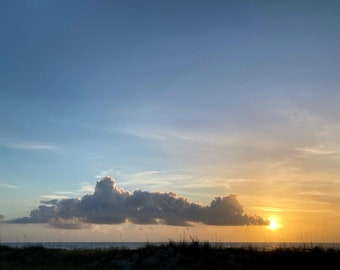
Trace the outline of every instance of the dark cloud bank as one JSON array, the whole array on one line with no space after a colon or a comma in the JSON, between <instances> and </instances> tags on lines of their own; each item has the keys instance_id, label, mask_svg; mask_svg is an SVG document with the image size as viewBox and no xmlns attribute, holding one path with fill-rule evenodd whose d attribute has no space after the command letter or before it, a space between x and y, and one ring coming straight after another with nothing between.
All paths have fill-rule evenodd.
<instances>
[{"instance_id":1,"label":"dark cloud bank","mask_svg":"<svg viewBox=\"0 0 340 270\"><path fill-rule=\"evenodd\" d=\"M85 228L93 224L119 224L128 221L137 224L164 224L178 226L189 226L193 223L203 223L209 225L219 225L223 226L240 225L267 225L269 222L258 216L251 216L244 213L243 207L238 201L236 195L230 195L226 197L216 197L208 206L204 206L190 202L185 197L180 197L173 192L166 193L141 191L139 190L131 193L117 186L112 178L107 176L97 181L95 192L91 195L86 195L79 199L69 199L42 201L39 207L31 211L30 216L7 221L7 223L47 223L52 226L58 228L70 229Z\"/></svg>"}]
</instances>

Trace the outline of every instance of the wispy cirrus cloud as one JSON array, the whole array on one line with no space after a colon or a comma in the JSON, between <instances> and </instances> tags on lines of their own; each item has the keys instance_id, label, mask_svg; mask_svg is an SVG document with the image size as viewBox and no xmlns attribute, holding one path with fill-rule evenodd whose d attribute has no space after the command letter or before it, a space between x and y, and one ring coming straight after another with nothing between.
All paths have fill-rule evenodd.
<instances>
[{"instance_id":1,"label":"wispy cirrus cloud","mask_svg":"<svg viewBox=\"0 0 340 270\"><path fill-rule=\"evenodd\" d=\"M13 185L5 183L0 183L0 188L10 188L15 189L20 187Z\"/></svg>"},{"instance_id":2,"label":"wispy cirrus cloud","mask_svg":"<svg viewBox=\"0 0 340 270\"><path fill-rule=\"evenodd\" d=\"M40 195L40 198L49 200L67 199L68 197L68 196L56 194L49 194L45 195Z\"/></svg>"},{"instance_id":3,"label":"wispy cirrus cloud","mask_svg":"<svg viewBox=\"0 0 340 270\"><path fill-rule=\"evenodd\" d=\"M48 200L58 200L67 199L73 196L80 196L82 192L83 193L87 193L92 192L94 191L94 187L88 183L81 183L81 188L77 190L73 191L58 191L51 193L53 194L40 195L39 197L43 199L43 201Z\"/></svg>"},{"instance_id":4,"label":"wispy cirrus cloud","mask_svg":"<svg viewBox=\"0 0 340 270\"><path fill-rule=\"evenodd\" d=\"M62 149L61 148L53 144L44 143L40 142L27 141L21 140L15 140L3 138L0 138L0 147L15 149L19 150L23 150L42 151L59 151Z\"/></svg>"},{"instance_id":5,"label":"wispy cirrus cloud","mask_svg":"<svg viewBox=\"0 0 340 270\"><path fill-rule=\"evenodd\" d=\"M220 117L208 118L212 121L208 128L203 128L201 119L197 118L185 124L186 115L170 122L162 121L158 118L151 125L149 122L143 125L143 118L138 122L138 115L131 119L131 123L120 129L121 132L146 140L151 141L170 157L180 161L187 166L203 172L208 172L222 170L232 177L240 178L249 177L255 173L247 173L250 168L259 173L264 169L279 163L294 168L298 166L285 161L299 159L303 156L307 156L311 159L317 159L321 157L333 158L340 153L338 140L340 133L340 128L334 120L322 114L288 101L282 101L265 107L265 111L260 111L249 107L248 118L239 112L235 116L238 120L239 125L230 125L233 121L227 111L220 110ZM149 112L147 116L159 116ZM213 121L218 118L221 121Z\"/></svg>"},{"instance_id":6,"label":"wispy cirrus cloud","mask_svg":"<svg viewBox=\"0 0 340 270\"><path fill-rule=\"evenodd\" d=\"M340 151L334 150L326 150L324 145L320 145L322 146L310 147L298 148L294 149L302 152L306 154L315 155L331 155L340 154Z\"/></svg>"},{"instance_id":7,"label":"wispy cirrus cloud","mask_svg":"<svg viewBox=\"0 0 340 270\"><path fill-rule=\"evenodd\" d=\"M88 182L81 182L80 185L81 185L79 189L75 190L76 193L89 193L93 192L95 188L94 187L93 185Z\"/></svg>"}]
</instances>

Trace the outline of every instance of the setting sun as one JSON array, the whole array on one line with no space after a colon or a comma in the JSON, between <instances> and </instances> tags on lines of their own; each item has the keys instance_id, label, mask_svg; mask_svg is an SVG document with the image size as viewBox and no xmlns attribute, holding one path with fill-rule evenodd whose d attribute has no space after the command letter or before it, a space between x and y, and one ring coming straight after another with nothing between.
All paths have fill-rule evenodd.
<instances>
[{"instance_id":1,"label":"setting sun","mask_svg":"<svg viewBox=\"0 0 340 270\"><path fill-rule=\"evenodd\" d=\"M268 225L268 229L273 230L275 230L279 228L279 223L278 225L277 221L273 218L270 219L270 224Z\"/></svg>"}]
</instances>

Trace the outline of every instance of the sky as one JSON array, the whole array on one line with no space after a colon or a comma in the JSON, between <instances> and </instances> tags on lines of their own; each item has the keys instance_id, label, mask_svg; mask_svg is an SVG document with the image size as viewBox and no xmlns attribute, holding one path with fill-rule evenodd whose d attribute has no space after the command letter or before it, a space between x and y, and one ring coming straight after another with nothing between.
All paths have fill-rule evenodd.
<instances>
[{"instance_id":1,"label":"sky","mask_svg":"<svg viewBox=\"0 0 340 270\"><path fill-rule=\"evenodd\" d=\"M158 241L196 239L204 241L278 242L340 242L340 28L340 5L338 1L190 1L36 1L17 1L3 0L0 6L0 241Z\"/></svg>"}]
</instances>

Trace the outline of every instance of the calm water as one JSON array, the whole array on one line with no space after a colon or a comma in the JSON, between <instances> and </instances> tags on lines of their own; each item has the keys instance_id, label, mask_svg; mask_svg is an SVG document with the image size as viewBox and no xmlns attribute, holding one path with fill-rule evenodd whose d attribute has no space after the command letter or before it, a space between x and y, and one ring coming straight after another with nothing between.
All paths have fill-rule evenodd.
<instances>
[{"instance_id":1,"label":"calm water","mask_svg":"<svg viewBox=\"0 0 340 270\"><path fill-rule=\"evenodd\" d=\"M167 242L102 242L10 242L6 243L4 242L0 244L12 247L19 247L42 246L46 248L63 249L69 250L82 249L106 249L113 248L136 249L141 248L147 245L161 245L169 243ZM258 249L272 250L278 248L311 248L315 247L340 249L340 243L300 243L296 242L292 243L272 242L268 242L262 243L258 242L254 243L238 242L209 242L210 245L213 246L225 248L246 248L250 247ZM203 244L205 242L200 242Z\"/></svg>"}]
</instances>

